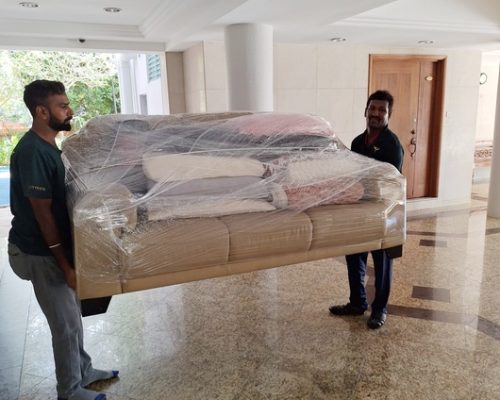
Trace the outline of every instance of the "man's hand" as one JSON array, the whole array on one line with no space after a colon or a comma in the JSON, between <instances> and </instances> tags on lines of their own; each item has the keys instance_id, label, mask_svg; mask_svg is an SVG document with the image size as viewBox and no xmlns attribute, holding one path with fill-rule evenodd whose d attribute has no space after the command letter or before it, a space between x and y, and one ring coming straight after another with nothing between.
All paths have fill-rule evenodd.
<instances>
[{"instance_id":1,"label":"man's hand","mask_svg":"<svg viewBox=\"0 0 500 400\"><path fill-rule=\"evenodd\" d=\"M65 277L67 285L72 289L76 291L76 273L74 269L73 268L69 268L65 270Z\"/></svg>"},{"instance_id":2,"label":"man's hand","mask_svg":"<svg viewBox=\"0 0 500 400\"><path fill-rule=\"evenodd\" d=\"M63 247L61 244L61 238L52 211L52 199L43 199L30 197L29 199L35 216L43 236L59 267L63 271L67 285L76 291L76 274L73 265L68 261Z\"/></svg>"}]
</instances>

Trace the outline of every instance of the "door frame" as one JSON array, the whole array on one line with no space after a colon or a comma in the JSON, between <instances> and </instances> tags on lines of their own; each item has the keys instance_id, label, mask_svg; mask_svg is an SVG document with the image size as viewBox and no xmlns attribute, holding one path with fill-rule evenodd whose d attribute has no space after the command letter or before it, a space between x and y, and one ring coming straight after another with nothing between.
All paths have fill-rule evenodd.
<instances>
[{"instance_id":1,"label":"door frame","mask_svg":"<svg viewBox=\"0 0 500 400\"><path fill-rule=\"evenodd\" d=\"M373 65L375 61L402 61L407 60L436 62L436 83L433 100L434 106L431 118L430 128L434 133L431 137L429 149L431 155L430 160L430 164L426 166L427 170L429 197L438 197L439 187L440 166L443 122L444 116L444 104L446 69L447 56L441 55L413 55L403 54L399 55L393 54L369 54L369 71L368 92L367 96L375 90L372 86L373 78Z\"/></svg>"}]
</instances>

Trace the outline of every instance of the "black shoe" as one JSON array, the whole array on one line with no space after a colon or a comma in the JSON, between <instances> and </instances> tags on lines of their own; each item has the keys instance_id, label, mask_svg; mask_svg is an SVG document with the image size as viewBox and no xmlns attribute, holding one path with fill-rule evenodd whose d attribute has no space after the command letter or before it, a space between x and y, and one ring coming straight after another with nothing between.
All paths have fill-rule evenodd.
<instances>
[{"instance_id":1,"label":"black shoe","mask_svg":"<svg viewBox=\"0 0 500 400\"><path fill-rule=\"evenodd\" d=\"M342 316L349 315L363 315L366 310L367 309L359 306L352 305L351 303L348 303L344 305L334 305L329 308L330 313L334 315L338 315Z\"/></svg>"},{"instance_id":2,"label":"black shoe","mask_svg":"<svg viewBox=\"0 0 500 400\"><path fill-rule=\"evenodd\" d=\"M383 326L385 322L387 317L387 313L383 311L373 311L370 317L367 322L367 326L371 329L377 329Z\"/></svg>"}]
</instances>

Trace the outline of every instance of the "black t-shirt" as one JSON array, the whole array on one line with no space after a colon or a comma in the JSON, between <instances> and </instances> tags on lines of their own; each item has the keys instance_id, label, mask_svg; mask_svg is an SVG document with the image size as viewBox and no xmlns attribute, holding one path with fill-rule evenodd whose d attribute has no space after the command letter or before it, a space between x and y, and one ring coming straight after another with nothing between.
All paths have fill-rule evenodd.
<instances>
[{"instance_id":1,"label":"black t-shirt","mask_svg":"<svg viewBox=\"0 0 500 400\"><path fill-rule=\"evenodd\" d=\"M25 253L33 255L47 256L52 254L49 249L43 237L38 224L35 218L29 198L52 199L52 211L62 240L62 244L67 252L71 253L71 232L69 218L66 204L65 185L65 170L61 158L61 151L40 137L30 129L21 139L12 153L10 168L10 197L11 211L14 217L12 221L12 227L9 233L9 241L17 246Z\"/></svg>"},{"instance_id":2,"label":"black t-shirt","mask_svg":"<svg viewBox=\"0 0 500 400\"><path fill-rule=\"evenodd\" d=\"M387 162L393 165L401 172L404 152L399 140L397 136L387 127L381 131L377 139L371 144L367 145L366 142L367 130L353 140L351 146L351 150L355 152L383 162Z\"/></svg>"}]
</instances>

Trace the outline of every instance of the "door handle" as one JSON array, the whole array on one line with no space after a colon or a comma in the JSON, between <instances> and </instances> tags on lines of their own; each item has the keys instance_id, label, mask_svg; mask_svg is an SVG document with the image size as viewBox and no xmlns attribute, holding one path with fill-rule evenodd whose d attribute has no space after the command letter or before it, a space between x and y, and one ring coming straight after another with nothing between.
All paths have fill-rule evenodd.
<instances>
[{"instance_id":1,"label":"door handle","mask_svg":"<svg viewBox=\"0 0 500 400\"><path fill-rule=\"evenodd\" d=\"M413 159L415 152L416 154L417 147L417 143L415 137L412 137L410 141L410 155Z\"/></svg>"}]
</instances>

